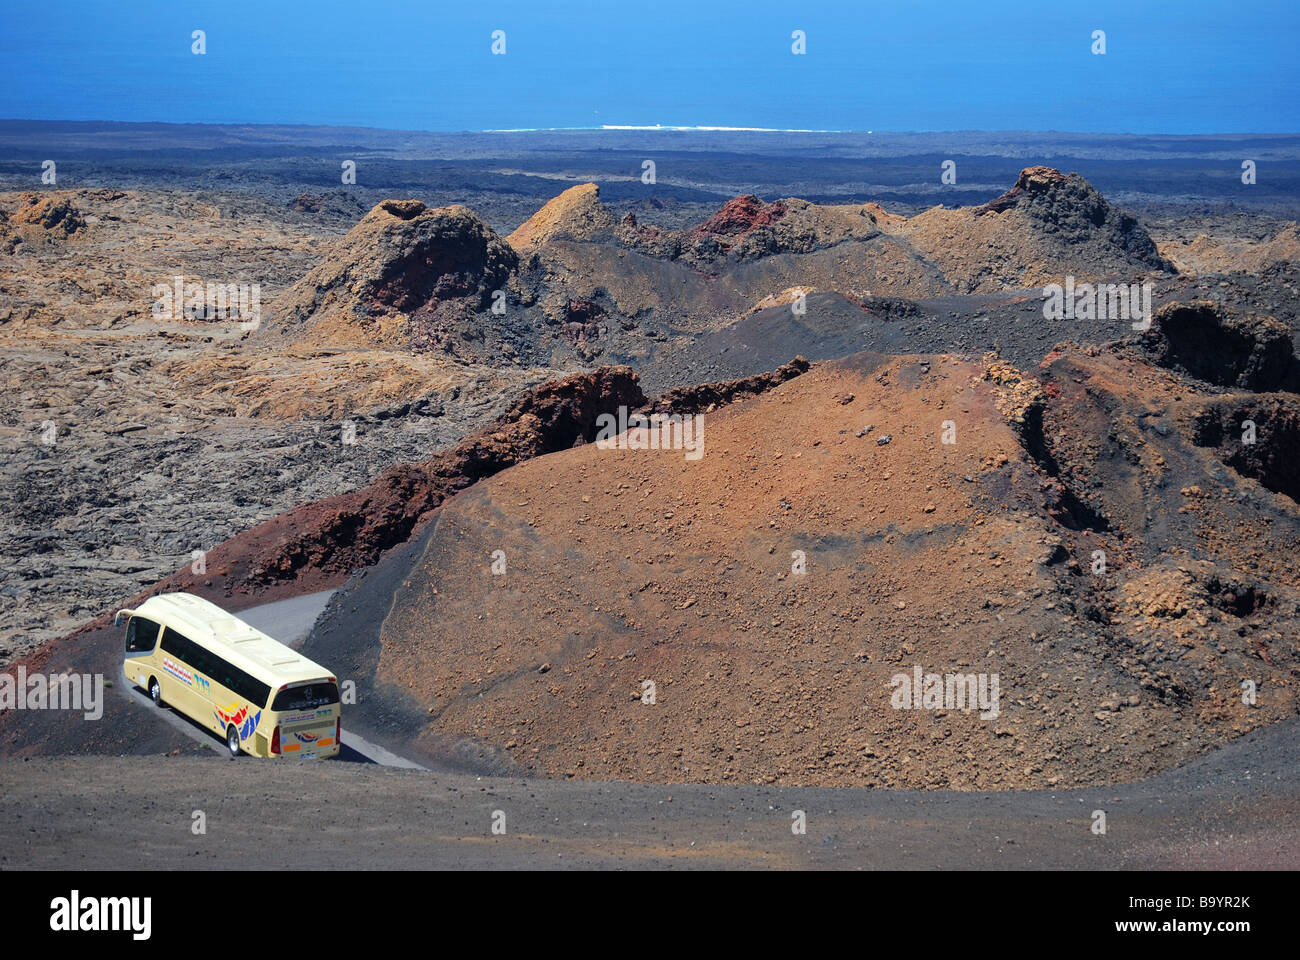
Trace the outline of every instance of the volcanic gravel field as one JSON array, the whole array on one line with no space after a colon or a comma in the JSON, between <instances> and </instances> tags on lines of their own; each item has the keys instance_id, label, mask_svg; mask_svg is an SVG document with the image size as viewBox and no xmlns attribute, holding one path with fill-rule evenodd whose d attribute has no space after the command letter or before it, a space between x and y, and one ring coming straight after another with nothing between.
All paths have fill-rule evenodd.
<instances>
[{"instance_id":1,"label":"volcanic gravel field","mask_svg":"<svg viewBox=\"0 0 1300 960\"><path fill-rule=\"evenodd\" d=\"M574 147L572 164L517 148L488 165L472 137L433 190L402 189L424 170L418 157L393 156L390 183L345 192L313 187L293 157L271 172L212 178L190 157L153 185L112 155L67 189L0 191L0 373L10 400L0 426L7 449L0 486L0 662L6 670L99 672L116 682L100 723L54 712L0 710L0 829L9 866L58 855L39 839L93 813L86 865L259 866L279 841L252 832L192 851L178 835L130 853L100 844L132 783L153 783L156 808L186 803L215 761L193 735L130 702L112 613L158 592L186 589L235 610L335 589L302 649L358 688L343 727L433 771L234 764L226 811L254 797L348 796L320 814L322 830L352 839L299 865L512 866L550 856L566 865L940 866L946 848L972 866L1295 866L1295 726L1300 702L1300 383L1296 211L1283 196L1254 207L1224 196L1163 195L1129 168L1131 211L1085 176L1024 157L943 205L905 188L792 192L793 182L707 183L697 167L647 198L616 177L577 177L614 158ZM250 329L204 312L158 317L154 287L178 277L259 282L265 315ZM1149 284L1152 320L1045 318L1044 287L1068 283ZM966 675L992 702L899 699L900 677ZM490 853L474 838L495 803L529 826ZM1087 816L1110 802L1131 819L1111 851L1089 841ZM697 431L655 450L634 418L654 414ZM790 809L819 810L803 846L790 846ZM53 792L64 798L40 824L26 811Z\"/></svg>"}]
</instances>

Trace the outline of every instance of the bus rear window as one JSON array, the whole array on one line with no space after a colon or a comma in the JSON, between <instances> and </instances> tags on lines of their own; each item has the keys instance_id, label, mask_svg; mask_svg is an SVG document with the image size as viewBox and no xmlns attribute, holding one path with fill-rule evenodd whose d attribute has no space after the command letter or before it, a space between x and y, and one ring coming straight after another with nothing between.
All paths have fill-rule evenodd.
<instances>
[{"instance_id":1,"label":"bus rear window","mask_svg":"<svg viewBox=\"0 0 1300 960\"><path fill-rule=\"evenodd\" d=\"M329 681L320 681L280 691L276 696L271 708L273 712L313 709L339 702L339 692L336 684Z\"/></svg>"}]
</instances>

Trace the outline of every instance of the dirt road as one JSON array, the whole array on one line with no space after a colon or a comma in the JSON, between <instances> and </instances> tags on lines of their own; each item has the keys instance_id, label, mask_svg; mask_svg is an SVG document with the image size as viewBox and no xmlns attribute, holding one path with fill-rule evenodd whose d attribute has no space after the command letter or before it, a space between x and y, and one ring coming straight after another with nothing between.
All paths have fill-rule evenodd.
<instances>
[{"instance_id":1,"label":"dirt road","mask_svg":"<svg viewBox=\"0 0 1300 960\"><path fill-rule=\"evenodd\" d=\"M0 867L5 869L456 868L478 869L656 867L690 868L1033 869L1296 869L1300 863L1300 727L1290 721L1245 737L1187 766L1138 784L1083 790L998 793L649 785L478 777L336 762L289 764L211 756L0 759ZM1106 834L1092 833L1095 810L1106 812ZM791 831L797 810L806 812L806 834ZM201 810L207 832L193 832Z\"/></svg>"}]
</instances>

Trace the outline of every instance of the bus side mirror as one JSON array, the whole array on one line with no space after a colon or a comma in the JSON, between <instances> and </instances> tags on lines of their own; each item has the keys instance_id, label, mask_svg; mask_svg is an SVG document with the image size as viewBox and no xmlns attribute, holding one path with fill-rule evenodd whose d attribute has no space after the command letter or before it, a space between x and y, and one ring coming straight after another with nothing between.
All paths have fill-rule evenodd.
<instances>
[{"instance_id":1,"label":"bus side mirror","mask_svg":"<svg viewBox=\"0 0 1300 960\"><path fill-rule=\"evenodd\" d=\"M114 626L116 627L121 625L123 615L124 611L120 610L116 614L114 620Z\"/></svg>"}]
</instances>

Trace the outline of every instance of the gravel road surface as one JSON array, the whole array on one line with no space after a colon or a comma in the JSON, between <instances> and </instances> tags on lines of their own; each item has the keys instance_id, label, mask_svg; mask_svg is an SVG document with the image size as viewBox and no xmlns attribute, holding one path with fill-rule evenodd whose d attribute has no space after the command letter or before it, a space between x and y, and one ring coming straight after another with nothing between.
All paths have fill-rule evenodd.
<instances>
[{"instance_id":1,"label":"gravel road surface","mask_svg":"<svg viewBox=\"0 0 1300 960\"><path fill-rule=\"evenodd\" d=\"M7 869L318 869L530 868L1139 869L1296 869L1300 864L1300 724L1288 722L1249 735L1187 766L1141 783L1085 790L988 793L703 786L652 786L623 783L493 778L328 761L293 764L206 756L0 759L0 867ZM1106 812L1106 834L1091 832L1095 810ZM806 834L792 832L793 813L806 812ZM193 833L196 810L206 818L206 834ZM493 834L494 817L506 833Z\"/></svg>"}]
</instances>

